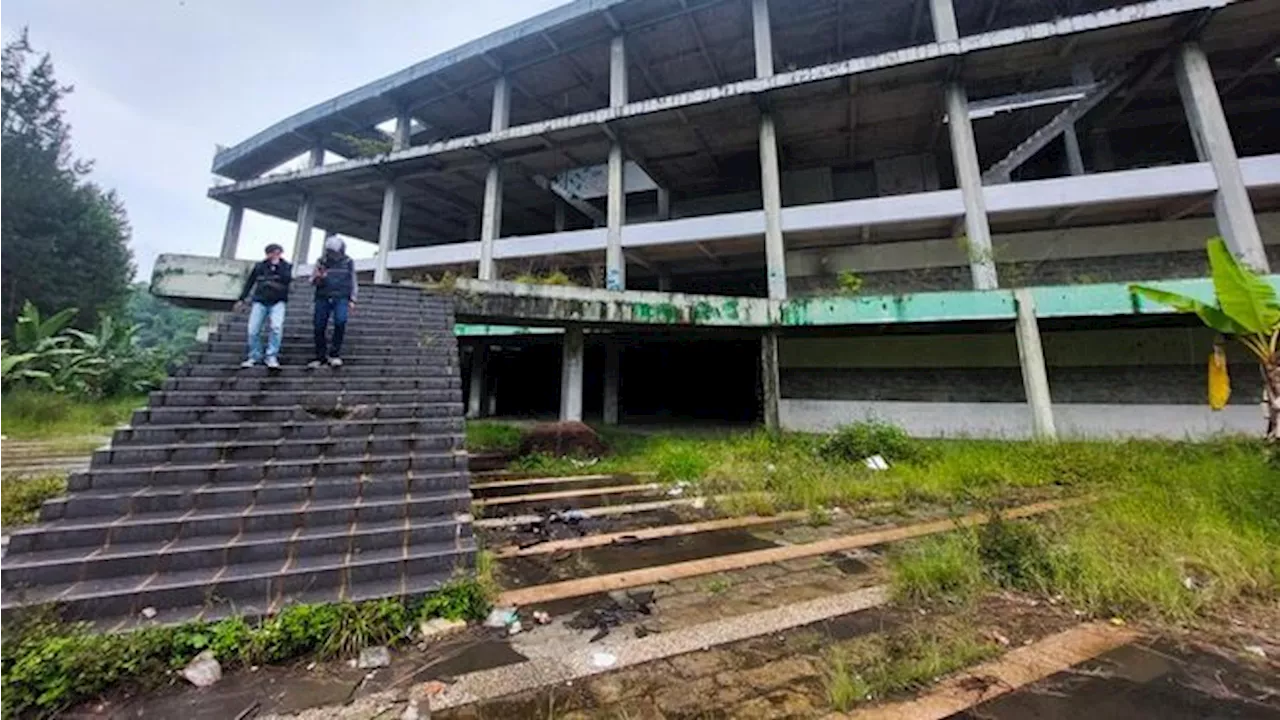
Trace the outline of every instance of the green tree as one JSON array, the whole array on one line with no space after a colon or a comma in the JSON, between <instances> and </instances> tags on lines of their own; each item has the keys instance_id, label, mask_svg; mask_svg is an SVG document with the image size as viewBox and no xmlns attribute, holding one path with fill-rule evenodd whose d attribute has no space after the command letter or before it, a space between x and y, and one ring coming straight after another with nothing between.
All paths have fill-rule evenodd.
<instances>
[{"instance_id":1,"label":"green tree","mask_svg":"<svg viewBox=\"0 0 1280 720\"><path fill-rule=\"evenodd\" d=\"M92 164L72 157L70 133L61 104L72 88L57 81L49 54L37 56L24 29L20 37L2 48L0 90L0 163L4 188L0 192L0 234L3 238L0 278L0 312L5 335L11 331L19 313L28 301L47 314L69 307L81 309L74 323L81 328L91 327L100 313L114 313L121 310L134 269L128 243L130 231L124 208L113 192L104 190L86 179Z\"/></svg>"},{"instance_id":2,"label":"green tree","mask_svg":"<svg viewBox=\"0 0 1280 720\"><path fill-rule=\"evenodd\" d=\"M1267 425L1265 437L1272 442L1280 442L1280 313L1280 305L1275 291L1265 278L1253 272L1234 257L1221 238L1212 238L1206 243L1217 304L1210 305L1197 299L1157 288L1135 285L1130 286L1130 291L1171 307L1179 312L1196 314L1205 325L1227 337L1234 338L1256 358L1261 372ZM1226 372L1225 361L1210 364L1210 403L1219 404L1214 396L1221 394Z\"/></svg>"}]
</instances>

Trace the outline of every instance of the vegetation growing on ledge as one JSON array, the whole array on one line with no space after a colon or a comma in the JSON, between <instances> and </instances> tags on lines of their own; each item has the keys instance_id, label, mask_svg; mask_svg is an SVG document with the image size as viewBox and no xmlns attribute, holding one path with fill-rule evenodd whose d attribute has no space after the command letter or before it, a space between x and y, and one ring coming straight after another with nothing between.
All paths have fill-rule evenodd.
<instances>
[{"instance_id":1,"label":"vegetation growing on ledge","mask_svg":"<svg viewBox=\"0 0 1280 720\"><path fill-rule=\"evenodd\" d=\"M293 605L253 625L238 616L217 622L150 627L119 634L92 633L86 626L59 623L52 608L39 608L6 620L3 636L3 718L48 717L120 685L146 688L162 684L172 671L182 668L203 650L212 650L224 669L279 662L305 657L328 658L349 656L370 645L397 645L411 638L419 620L438 617L479 621L488 612L493 589L485 579L459 580L412 604L392 599L355 604Z\"/></svg>"},{"instance_id":2,"label":"vegetation growing on ledge","mask_svg":"<svg viewBox=\"0 0 1280 720\"><path fill-rule=\"evenodd\" d=\"M46 500L64 495L66 491L66 477L61 475L48 475L37 477L12 477L5 480L0 486L0 523L7 529L35 522L38 518L41 504Z\"/></svg>"}]
</instances>

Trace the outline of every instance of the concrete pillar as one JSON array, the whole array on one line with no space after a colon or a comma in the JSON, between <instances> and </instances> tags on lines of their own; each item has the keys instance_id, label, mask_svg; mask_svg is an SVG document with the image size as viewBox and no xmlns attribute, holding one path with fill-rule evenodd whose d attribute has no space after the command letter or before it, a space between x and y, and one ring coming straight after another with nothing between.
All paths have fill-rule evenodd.
<instances>
[{"instance_id":1,"label":"concrete pillar","mask_svg":"<svg viewBox=\"0 0 1280 720\"><path fill-rule=\"evenodd\" d=\"M778 432L780 428L779 406L780 402L780 381L778 351L778 334L776 330L769 329L763 332L761 338L761 361L763 418L766 429L772 432Z\"/></svg>"},{"instance_id":2,"label":"concrete pillar","mask_svg":"<svg viewBox=\"0 0 1280 720\"><path fill-rule=\"evenodd\" d=\"M554 199L554 211L553 226L555 232L561 232L565 230L567 225L566 210L566 203L557 196Z\"/></svg>"},{"instance_id":3,"label":"concrete pillar","mask_svg":"<svg viewBox=\"0 0 1280 720\"><path fill-rule=\"evenodd\" d=\"M295 241L292 257L293 263L297 265L306 264L309 253L309 246L314 225L315 211L315 198L309 193L304 193L297 215ZM324 155L324 148L318 145L313 147L309 154L307 167L312 168L323 165Z\"/></svg>"},{"instance_id":4,"label":"concrete pillar","mask_svg":"<svg viewBox=\"0 0 1280 720\"><path fill-rule=\"evenodd\" d=\"M472 355L466 418L478 418L483 416L487 407L486 396L486 367L489 355L487 343L476 346Z\"/></svg>"},{"instance_id":5,"label":"concrete pillar","mask_svg":"<svg viewBox=\"0 0 1280 720\"><path fill-rule=\"evenodd\" d=\"M402 205L402 188L395 180L388 182L384 190L384 196L379 231L379 245L375 268L374 283L390 283L391 280L388 267L388 255L398 247L398 236L400 225Z\"/></svg>"},{"instance_id":6,"label":"concrete pillar","mask_svg":"<svg viewBox=\"0 0 1280 720\"><path fill-rule=\"evenodd\" d=\"M973 286L977 290L995 289L998 285L990 232L983 194L981 172L970 118L966 92L961 84L954 82L946 87L946 105L955 173L964 199L966 236Z\"/></svg>"},{"instance_id":7,"label":"concrete pillar","mask_svg":"<svg viewBox=\"0 0 1280 720\"><path fill-rule=\"evenodd\" d=\"M606 223L607 233L606 256L606 290L624 290L626 286L626 260L622 250L622 227L625 223L626 199L624 184L624 159L621 139L616 133L609 150L607 166L607 202ZM610 44L610 106L615 108L626 105L628 96L626 55L623 35L615 35Z\"/></svg>"},{"instance_id":8,"label":"concrete pillar","mask_svg":"<svg viewBox=\"0 0 1280 720\"><path fill-rule=\"evenodd\" d=\"M412 120L410 115L407 110L402 110L397 113L395 126L393 136L393 150L401 150L410 147L410 143Z\"/></svg>"},{"instance_id":9,"label":"concrete pillar","mask_svg":"<svg viewBox=\"0 0 1280 720\"><path fill-rule=\"evenodd\" d=\"M1025 393L1032 418L1033 436L1039 439L1056 439L1056 431L1046 367L1036 314L1034 299L1029 289L1021 288L1014 291L1017 316L1015 329Z\"/></svg>"},{"instance_id":10,"label":"concrete pillar","mask_svg":"<svg viewBox=\"0 0 1280 720\"><path fill-rule=\"evenodd\" d=\"M661 292L671 292L671 274L669 270L660 270L657 275L658 285L658 290Z\"/></svg>"},{"instance_id":11,"label":"concrete pillar","mask_svg":"<svg viewBox=\"0 0 1280 720\"><path fill-rule=\"evenodd\" d=\"M778 152L774 119L768 112L761 116L759 142L763 206L765 217L765 250L769 298L778 300L787 298L787 289L785 265L785 248L780 219L781 215L781 196Z\"/></svg>"},{"instance_id":12,"label":"concrete pillar","mask_svg":"<svg viewBox=\"0 0 1280 720\"><path fill-rule=\"evenodd\" d=\"M1085 174L1085 169L1078 137L1075 129L1075 125L1071 124L1066 127L1063 134L1063 138L1067 163L1067 169L1071 175L1081 175Z\"/></svg>"},{"instance_id":13,"label":"concrete pillar","mask_svg":"<svg viewBox=\"0 0 1280 720\"><path fill-rule=\"evenodd\" d=\"M295 240L292 257L293 262L299 265L307 263L312 232L314 226L315 210L314 197L307 192L302 198L297 214Z\"/></svg>"},{"instance_id":14,"label":"concrete pillar","mask_svg":"<svg viewBox=\"0 0 1280 720\"><path fill-rule=\"evenodd\" d=\"M621 348L615 340L610 339L606 344L603 403L603 420L606 425L618 425L620 413L619 411L620 361Z\"/></svg>"},{"instance_id":15,"label":"concrete pillar","mask_svg":"<svg viewBox=\"0 0 1280 720\"><path fill-rule=\"evenodd\" d=\"M228 212L220 254L220 257L230 259L234 258L238 249L239 238L242 225L244 209L237 201L228 206Z\"/></svg>"},{"instance_id":16,"label":"concrete pillar","mask_svg":"<svg viewBox=\"0 0 1280 720\"><path fill-rule=\"evenodd\" d=\"M561 421L582 421L584 362L584 334L581 326L568 326L564 328L562 364L560 416Z\"/></svg>"},{"instance_id":17,"label":"concrete pillar","mask_svg":"<svg viewBox=\"0 0 1280 720\"><path fill-rule=\"evenodd\" d=\"M753 37L754 41L756 72L756 77L768 77L774 75L774 69L770 18L769 13L768 0L752 0Z\"/></svg>"},{"instance_id":18,"label":"concrete pillar","mask_svg":"<svg viewBox=\"0 0 1280 720\"><path fill-rule=\"evenodd\" d=\"M1243 262L1259 272L1269 272L1269 267L1250 200L1243 179L1238 158L1206 55L1197 42L1182 44L1175 62L1176 77L1198 156L1212 165L1218 186L1214 199L1214 211L1218 227L1231 251Z\"/></svg>"},{"instance_id":19,"label":"concrete pillar","mask_svg":"<svg viewBox=\"0 0 1280 720\"><path fill-rule=\"evenodd\" d=\"M480 239L480 256L478 272L478 278L482 280L496 280L495 266L493 256L495 243L501 232L503 189L502 167L500 161L494 159L489 165L486 177L483 199ZM495 80L491 122L491 131L495 132L506 129L509 125L510 89L507 79L504 75Z\"/></svg>"},{"instance_id":20,"label":"concrete pillar","mask_svg":"<svg viewBox=\"0 0 1280 720\"><path fill-rule=\"evenodd\" d=\"M657 198L657 220L666 220L670 219L671 210L670 207L670 193L667 189L659 187L656 192Z\"/></svg>"},{"instance_id":21,"label":"concrete pillar","mask_svg":"<svg viewBox=\"0 0 1280 720\"><path fill-rule=\"evenodd\" d=\"M952 0L929 0L935 39L940 42L952 41L959 39L958 27Z\"/></svg>"}]
</instances>

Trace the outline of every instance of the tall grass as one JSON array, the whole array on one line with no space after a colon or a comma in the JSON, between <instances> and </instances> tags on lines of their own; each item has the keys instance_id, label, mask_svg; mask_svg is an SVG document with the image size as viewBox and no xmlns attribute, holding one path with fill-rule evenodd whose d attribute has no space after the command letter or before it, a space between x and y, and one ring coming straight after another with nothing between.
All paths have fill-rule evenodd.
<instances>
[{"instance_id":1,"label":"tall grass","mask_svg":"<svg viewBox=\"0 0 1280 720\"><path fill-rule=\"evenodd\" d=\"M65 437L109 434L112 429L128 420L132 411L146 405L146 396L114 398L101 400L79 399L64 395L24 391L17 391L5 394L0 405L0 424L4 435L12 439L51 439Z\"/></svg>"},{"instance_id":2,"label":"tall grass","mask_svg":"<svg viewBox=\"0 0 1280 720\"><path fill-rule=\"evenodd\" d=\"M468 450L475 452L487 451L492 452L515 452L519 447L524 432L518 426L490 421L467 421L466 426L466 445Z\"/></svg>"}]
</instances>

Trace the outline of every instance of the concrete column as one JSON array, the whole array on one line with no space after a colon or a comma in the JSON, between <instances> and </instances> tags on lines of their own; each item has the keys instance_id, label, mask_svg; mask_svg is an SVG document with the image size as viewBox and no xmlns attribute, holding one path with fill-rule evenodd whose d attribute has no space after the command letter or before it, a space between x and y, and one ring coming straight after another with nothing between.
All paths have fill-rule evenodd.
<instances>
[{"instance_id":1,"label":"concrete column","mask_svg":"<svg viewBox=\"0 0 1280 720\"><path fill-rule=\"evenodd\" d=\"M410 143L412 120L410 115L407 110L401 110L396 117L396 123L393 136L393 150L401 150L410 147Z\"/></svg>"},{"instance_id":2,"label":"concrete column","mask_svg":"<svg viewBox=\"0 0 1280 720\"><path fill-rule=\"evenodd\" d=\"M1214 199L1214 211L1218 227L1231 251L1243 262L1259 272L1269 272L1269 265L1261 240L1252 206L1243 180L1238 158L1206 55L1197 42L1181 45L1175 63L1176 77L1198 156L1212 165L1218 186Z\"/></svg>"},{"instance_id":3,"label":"concrete column","mask_svg":"<svg viewBox=\"0 0 1280 720\"><path fill-rule=\"evenodd\" d=\"M376 261L374 283L390 283L391 280L388 267L388 255L398 247L398 236L400 225L402 205L402 189L396 181L389 181L385 188L379 231L379 246Z\"/></svg>"},{"instance_id":4,"label":"concrete column","mask_svg":"<svg viewBox=\"0 0 1280 720\"><path fill-rule=\"evenodd\" d=\"M764 331L761 337L761 359L763 418L766 429L772 432L778 432L780 428L779 406L780 402L780 380L778 354L778 335L776 330L769 329Z\"/></svg>"},{"instance_id":5,"label":"concrete column","mask_svg":"<svg viewBox=\"0 0 1280 720\"><path fill-rule=\"evenodd\" d=\"M1063 137L1068 170L1071 175L1081 175L1085 174L1085 169L1078 137L1075 129L1075 125L1072 124L1067 126L1063 133Z\"/></svg>"},{"instance_id":6,"label":"concrete column","mask_svg":"<svg viewBox=\"0 0 1280 720\"><path fill-rule=\"evenodd\" d=\"M555 232L561 232L565 230L567 225L566 210L566 203L557 196L554 199L554 210L553 225Z\"/></svg>"},{"instance_id":7,"label":"concrete column","mask_svg":"<svg viewBox=\"0 0 1280 720\"><path fill-rule=\"evenodd\" d=\"M489 355L487 344L476 345L472 355L467 410L466 418L478 418L484 416L487 406L485 391L487 386L486 379L486 367Z\"/></svg>"},{"instance_id":8,"label":"concrete column","mask_svg":"<svg viewBox=\"0 0 1280 720\"><path fill-rule=\"evenodd\" d=\"M619 142L615 140L611 146L608 157L607 178L607 208L606 289L620 291L626 289L626 261L622 247L622 227L625 221L625 198L623 172L624 164L622 148Z\"/></svg>"},{"instance_id":9,"label":"concrete column","mask_svg":"<svg viewBox=\"0 0 1280 720\"><path fill-rule=\"evenodd\" d=\"M615 340L611 339L606 344L604 379L603 416L604 424L615 425L619 423L619 411L620 359L621 349Z\"/></svg>"},{"instance_id":10,"label":"concrete column","mask_svg":"<svg viewBox=\"0 0 1280 720\"><path fill-rule=\"evenodd\" d=\"M666 220L670 219L671 210L670 207L670 191L661 187L657 189L657 220Z\"/></svg>"},{"instance_id":11,"label":"concrete column","mask_svg":"<svg viewBox=\"0 0 1280 720\"><path fill-rule=\"evenodd\" d=\"M952 0L929 0L935 39L940 42L952 41L959 39L958 27Z\"/></svg>"},{"instance_id":12,"label":"concrete column","mask_svg":"<svg viewBox=\"0 0 1280 720\"><path fill-rule=\"evenodd\" d=\"M568 326L564 328L561 385L560 421L582 421L584 362L584 334L581 326Z\"/></svg>"},{"instance_id":13,"label":"concrete column","mask_svg":"<svg viewBox=\"0 0 1280 720\"><path fill-rule=\"evenodd\" d=\"M779 164L775 124L771 114L765 113L761 117L759 142L763 206L765 217L765 250L769 298L774 299L786 299L787 293L785 262L785 248L780 219L781 211L781 196Z\"/></svg>"},{"instance_id":14,"label":"concrete column","mask_svg":"<svg viewBox=\"0 0 1280 720\"><path fill-rule=\"evenodd\" d=\"M1021 288L1014 291L1017 316L1015 329L1025 393L1032 418L1033 435L1039 439L1056 439L1056 430L1044 356L1036 314L1034 299L1029 289Z\"/></svg>"},{"instance_id":15,"label":"concrete column","mask_svg":"<svg viewBox=\"0 0 1280 720\"><path fill-rule=\"evenodd\" d=\"M315 209L314 199L310 193L304 194L297 213L295 240L292 257L294 263L299 265L307 263L312 232L314 227Z\"/></svg>"},{"instance_id":16,"label":"concrete column","mask_svg":"<svg viewBox=\"0 0 1280 720\"><path fill-rule=\"evenodd\" d=\"M660 270L657 275L658 285L658 290L661 292L671 292L671 274L669 270Z\"/></svg>"},{"instance_id":17,"label":"concrete column","mask_svg":"<svg viewBox=\"0 0 1280 720\"><path fill-rule=\"evenodd\" d=\"M607 200L606 223L607 233L606 256L606 290L624 290L626 286L626 260L622 250L622 227L625 223L626 199L624 184L624 159L621 139L616 133L609 150L607 166ZM615 108L625 105L628 99L627 68L624 37L616 34L610 44L610 106Z\"/></svg>"},{"instance_id":18,"label":"concrete column","mask_svg":"<svg viewBox=\"0 0 1280 720\"><path fill-rule=\"evenodd\" d=\"M950 83L946 89L946 105L955 173L964 199L967 246L974 289L980 290L995 289L998 283L991 238L982 186L981 172L969 112L966 92L959 83Z\"/></svg>"},{"instance_id":19,"label":"concrete column","mask_svg":"<svg viewBox=\"0 0 1280 720\"><path fill-rule=\"evenodd\" d=\"M752 0L753 37L754 41L756 72L756 77L768 77L774 74L771 28L769 13L768 0Z\"/></svg>"},{"instance_id":20,"label":"concrete column","mask_svg":"<svg viewBox=\"0 0 1280 720\"><path fill-rule=\"evenodd\" d=\"M478 278L482 280L491 280L496 279L495 267L493 257L495 243L501 232L503 189L502 167L500 161L494 159L489 165L486 177L483 199L480 239L480 256L478 272ZM510 87L505 75L500 77L495 81L491 123L491 131L505 130L509 125Z\"/></svg>"},{"instance_id":21,"label":"concrete column","mask_svg":"<svg viewBox=\"0 0 1280 720\"><path fill-rule=\"evenodd\" d=\"M238 249L239 238L242 226L244 207L238 203L232 203L228 208L228 212L220 254L220 257L230 259L234 258Z\"/></svg>"},{"instance_id":22,"label":"concrete column","mask_svg":"<svg viewBox=\"0 0 1280 720\"><path fill-rule=\"evenodd\" d=\"M310 193L304 193L297 215L295 241L292 260L295 265L306 264L309 253L309 248L315 217L315 199ZM324 148L318 145L313 147L309 154L307 167L312 168L323 165L324 155Z\"/></svg>"}]
</instances>

